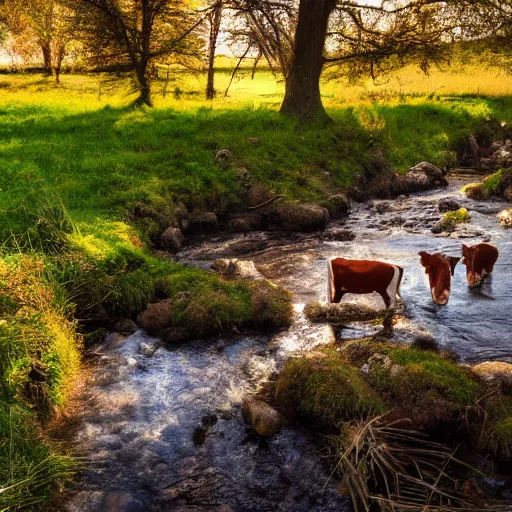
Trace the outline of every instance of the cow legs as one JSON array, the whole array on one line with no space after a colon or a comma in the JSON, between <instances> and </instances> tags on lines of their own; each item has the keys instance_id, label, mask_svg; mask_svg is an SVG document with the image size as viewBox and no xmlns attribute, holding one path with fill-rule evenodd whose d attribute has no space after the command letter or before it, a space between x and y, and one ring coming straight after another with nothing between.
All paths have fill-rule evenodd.
<instances>
[{"instance_id":1,"label":"cow legs","mask_svg":"<svg viewBox=\"0 0 512 512\"><path fill-rule=\"evenodd\" d=\"M386 290L380 293L380 294L384 301L387 309L388 308L389 308L391 304L391 299Z\"/></svg>"},{"instance_id":2,"label":"cow legs","mask_svg":"<svg viewBox=\"0 0 512 512\"><path fill-rule=\"evenodd\" d=\"M342 290L336 290L332 303L339 303L342 299L346 292Z\"/></svg>"}]
</instances>

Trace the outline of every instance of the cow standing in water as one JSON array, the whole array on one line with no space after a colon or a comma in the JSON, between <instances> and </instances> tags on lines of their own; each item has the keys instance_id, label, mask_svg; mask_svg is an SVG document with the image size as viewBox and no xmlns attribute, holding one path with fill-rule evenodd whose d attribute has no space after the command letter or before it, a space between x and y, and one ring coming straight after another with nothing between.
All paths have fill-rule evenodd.
<instances>
[{"instance_id":1,"label":"cow standing in water","mask_svg":"<svg viewBox=\"0 0 512 512\"><path fill-rule=\"evenodd\" d=\"M350 260L342 258L335 258L328 261L328 282L327 299L329 303L339 303L346 293L361 294L367 294L375 292L381 295L387 308L394 304L399 296L399 290L403 274L403 268L399 266L377 261L357 260Z\"/></svg>"},{"instance_id":2,"label":"cow standing in water","mask_svg":"<svg viewBox=\"0 0 512 512\"><path fill-rule=\"evenodd\" d=\"M462 253L464 258L463 263L466 267L466 273L467 281L470 287L476 287L481 283L484 277L492 272L495 264L499 256L499 252L497 248L488 243L480 243L469 247L463 244L462 247Z\"/></svg>"},{"instance_id":3,"label":"cow standing in water","mask_svg":"<svg viewBox=\"0 0 512 512\"><path fill-rule=\"evenodd\" d=\"M449 299L451 288L451 278L454 274L455 268L461 258L448 256L440 253L432 254L420 251L419 255L421 258L420 262L425 268L425 272L429 277L430 286L432 297L435 303L439 305L446 305Z\"/></svg>"}]
</instances>

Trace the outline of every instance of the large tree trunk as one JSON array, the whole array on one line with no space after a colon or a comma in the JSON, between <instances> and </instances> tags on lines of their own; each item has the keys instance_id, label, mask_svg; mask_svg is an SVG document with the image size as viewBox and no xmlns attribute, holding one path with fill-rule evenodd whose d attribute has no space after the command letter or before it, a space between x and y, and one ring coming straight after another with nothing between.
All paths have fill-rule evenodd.
<instances>
[{"instance_id":1,"label":"large tree trunk","mask_svg":"<svg viewBox=\"0 0 512 512\"><path fill-rule=\"evenodd\" d=\"M211 100L215 97L214 78L214 63L217 44L218 36L220 30L222 15L222 9L221 5L217 5L209 16L210 26L209 48L208 61L207 88L206 86L206 99Z\"/></svg>"},{"instance_id":2,"label":"large tree trunk","mask_svg":"<svg viewBox=\"0 0 512 512\"><path fill-rule=\"evenodd\" d=\"M52 75L52 58L51 43L46 41L40 41L39 44L41 48L43 56L44 63L44 67L47 72L48 76Z\"/></svg>"},{"instance_id":3,"label":"large tree trunk","mask_svg":"<svg viewBox=\"0 0 512 512\"><path fill-rule=\"evenodd\" d=\"M320 79L324 63L323 55L329 18L336 4L336 0L300 0L299 13L294 46L294 53L289 74L286 80L286 89L285 96L280 113L297 118L305 122L316 121L327 122L329 118L322 104L320 92Z\"/></svg>"},{"instance_id":4,"label":"large tree trunk","mask_svg":"<svg viewBox=\"0 0 512 512\"><path fill-rule=\"evenodd\" d=\"M136 76L137 76L139 91L139 96L135 103L138 105L146 105L153 108L153 104L151 94L151 88L150 79L147 74L147 65L141 65L136 71Z\"/></svg>"}]
</instances>

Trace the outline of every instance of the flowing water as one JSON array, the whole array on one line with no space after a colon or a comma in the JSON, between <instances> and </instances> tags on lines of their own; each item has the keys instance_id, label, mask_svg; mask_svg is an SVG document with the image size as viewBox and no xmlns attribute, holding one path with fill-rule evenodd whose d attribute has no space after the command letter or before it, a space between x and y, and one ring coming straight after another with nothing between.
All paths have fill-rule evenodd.
<instances>
[{"instance_id":1,"label":"flowing water","mask_svg":"<svg viewBox=\"0 0 512 512\"><path fill-rule=\"evenodd\" d=\"M65 509L70 512L109 511L208 511L227 512L302 511L321 512L350 510L347 500L337 492L334 479L329 480L325 460L309 433L288 426L266 443L253 436L240 417L240 400L274 375L286 359L333 341L329 327L311 324L302 313L304 302L325 299L326 259L335 256L388 261L402 265L405 271L401 294L407 307L395 326L395 338L406 343L419 334L431 333L442 346L456 351L464 361L473 362L492 359L512 361L512 264L512 233L501 228L495 215L506 205L496 202L473 203L456 192L464 182L454 177L449 188L391 202L356 205L349 219L329 227L328 233L341 227L353 230L357 237L351 242L332 242L316 234L255 233L220 236L181 252L180 260L207 268L218 257L234 257L253 260L265 276L295 292L296 319L292 328L273 337L244 337L196 342L170 350L157 348L157 342L140 331L125 339L113 333L97 355L77 444L93 463L80 479ZM467 289L464 266L459 264L452 282L452 293L447 307L434 306L418 252L422 250L461 256L461 241L468 244L490 239L501 251L493 276L478 290ZM454 197L469 208L473 221L450 238L432 235L430 228L440 217L436 204L442 197ZM377 329L370 324L356 323L335 333L340 340L371 334ZM376 295L356 298L376 305L381 299Z\"/></svg>"}]
</instances>

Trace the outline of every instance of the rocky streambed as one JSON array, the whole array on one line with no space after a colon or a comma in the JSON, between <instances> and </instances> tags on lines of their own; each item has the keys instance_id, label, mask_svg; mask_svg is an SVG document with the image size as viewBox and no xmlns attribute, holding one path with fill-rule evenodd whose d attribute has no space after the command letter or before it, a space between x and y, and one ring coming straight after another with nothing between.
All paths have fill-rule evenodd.
<instances>
[{"instance_id":1,"label":"rocky streambed","mask_svg":"<svg viewBox=\"0 0 512 512\"><path fill-rule=\"evenodd\" d=\"M243 336L190 343L168 350L140 330L129 336L113 333L97 353L76 443L89 462L64 510L73 511L244 511L311 511L350 510L349 501L338 492L318 445L309 433L286 424L281 433L263 442L242 421L240 410L242 399L274 376L287 358L305 354L324 344L370 335L381 327L363 321L332 331L327 325L312 325L303 314L304 303L325 299L326 259L335 256L383 260L401 264L405 269L402 293L406 308L394 327L394 339L407 343L428 333L443 347L456 351L465 362L492 360L512 361L512 339L508 314L512 307L512 264L512 240L509 231L502 229L496 216L506 205L495 201L473 202L458 192L463 184L475 180L471 177L451 178L448 188L391 201L377 201L355 205L349 219L331 224L323 234L292 234L257 232L221 235L199 245L184 248L177 256L180 261L209 268L219 257L252 260L263 275L295 293L295 324L287 331L272 337ZM491 239L502 253L493 275L480 290L468 290L463 266L457 266L448 307L435 307L417 253L422 250L460 255L461 242L470 243ZM449 234L433 234L431 230L441 217L438 201L449 198L468 208L473 221ZM378 296L364 296L356 299L374 306L380 305Z\"/></svg>"}]
</instances>

